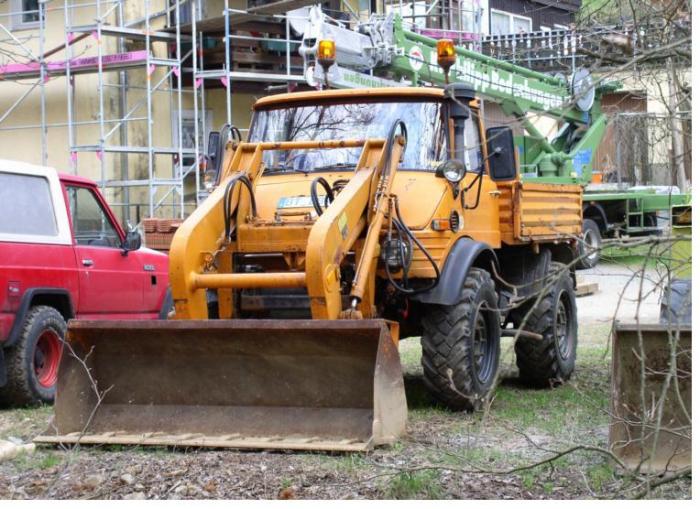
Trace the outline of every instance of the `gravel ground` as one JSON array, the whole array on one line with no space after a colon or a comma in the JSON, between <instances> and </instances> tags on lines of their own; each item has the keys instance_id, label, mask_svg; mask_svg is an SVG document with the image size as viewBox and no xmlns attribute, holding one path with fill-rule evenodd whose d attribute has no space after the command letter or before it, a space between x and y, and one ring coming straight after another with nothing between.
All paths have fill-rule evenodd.
<instances>
[{"instance_id":1,"label":"gravel ground","mask_svg":"<svg viewBox=\"0 0 700 509\"><path fill-rule=\"evenodd\" d=\"M504 340L502 351L502 381L488 410L475 414L449 412L431 403L420 382L420 346L417 339L402 341L401 352L410 410L407 436L392 447L383 447L366 454L286 453L131 447L87 447L71 450L42 446L33 454L0 463L0 498L103 499L259 499L292 498L315 499L394 498L527 499L622 498L634 496L642 486L616 471L604 455L589 451L574 452L546 465L530 468L535 463L576 445L606 448L608 425L609 360L608 338L613 311L630 274L628 269L606 264L579 274L582 279L600 283L600 293L579 299L579 342L577 370L571 382L551 390L532 390L518 384L511 342ZM45 428L53 412L49 407L34 409L0 409L0 438L14 437L28 442ZM691 498L690 479L683 479L654 490L652 498ZM645 317L658 317L658 298L651 292L642 305ZM623 302L619 318L630 319L635 316L635 305Z\"/></svg>"},{"instance_id":2,"label":"gravel ground","mask_svg":"<svg viewBox=\"0 0 700 509\"><path fill-rule=\"evenodd\" d=\"M621 321L635 321L638 315L640 323L653 323L658 322L663 279L662 275L654 270L647 270L643 272L638 264L630 265L607 263L601 263L591 269L577 271L577 282L598 283L599 293L579 299L578 313L579 321L587 323L609 323L614 317Z\"/></svg>"}]
</instances>

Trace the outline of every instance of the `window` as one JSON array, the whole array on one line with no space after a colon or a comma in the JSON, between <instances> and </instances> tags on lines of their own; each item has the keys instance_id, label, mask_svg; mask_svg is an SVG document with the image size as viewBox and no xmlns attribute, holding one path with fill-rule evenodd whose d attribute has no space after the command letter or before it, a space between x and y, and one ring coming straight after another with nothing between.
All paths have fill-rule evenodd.
<instances>
[{"instance_id":1,"label":"window","mask_svg":"<svg viewBox=\"0 0 700 509\"><path fill-rule=\"evenodd\" d=\"M386 6L390 7L392 12L397 12L401 15L404 25L420 28L426 28L426 15L427 9L425 1L406 2L408 1L400 2L394 0Z\"/></svg>"},{"instance_id":2,"label":"window","mask_svg":"<svg viewBox=\"0 0 700 509\"><path fill-rule=\"evenodd\" d=\"M178 21L178 18L174 8L175 4L179 4L177 9L179 12L179 21L181 25L188 24L192 21L191 17L192 9L192 0L169 0L170 9L174 9L170 12L169 19L169 26L173 27L176 26L176 21Z\"/></svg>"},{"instance_id":3,"label":"window","mask_svg":"<svg viewBox=\"0 0 700 509\"><path fill-rule=\"evenodd\" d=\"M12 28L16 30L21 29L37 28L39 25L39 0L12 0L10 7L13 14L12 19Z\"/></svg>"},{"instance_id":4,"label":"window","mask_svg":"<svg viewBox=\"0 0 700 509\"><path fill-rule=\"evenodd\" d=\"M0 233L27 235L56 236L58 231L49 184L47 178L31 175L24 175L0 172Z\"/></svg>"},{"instance_id":5,"label":"window","mask_svg":"<svg viewBox=\"0 0 700 509\"><path fill-rule=\"evenodd\" d=\"M172 111L172 133L173 147L178 148L178 142L177 137L178 131L178 122L181 117L181 122L182 148L186 151L193 151L195 147L195 116L193 110L183 110L179 118L177 111ZM199 120L198 141L199 153L202 154L206 153L206 137L212 129L212 110L206 110L204 114L204 130L202 127L202 117L200 112ZM188 171L195 162L195 157L193 153L183 155L183 173Z\"/></svg>"},{"instance_id":6,"label":"window","mask_svg":"<svg viewBox=\"0 0 700 509\"><path fill-rule=\"evenodd\" d=\"M513 28L512 33L528 33L532 31L532 21L530 18L517 16L513 15L512 20L513 18Z\"/></svg>"},{"instance_id":7,"label":"window","mask_svg":"<svg viewBox=\"0 0 700 509\"><path fill-rule=\"evenodd\" d=\"M532 22L531 18L493 9L491 9L491 35L503 35L515 33L527 33L532 31Z\"/></svg>"},{"instance_id":8,"label":"window","mask_svg":"<svg viewBox=\"0 0 700 509\"><path fill-rule=\"evenodd\" d=\"M403 101L343 103L315 105L293 105L257 111L254 117L250 138L252 142L269 141L289 141L382 138L386 137L395 119L402 119L407 129L407 142L400 165L400 169L423 170L434 170L444 156L444 133L440 103L435 101ZM266 150L263 156L267 172L302 171L354 170L363 147L319 150Z\"/></svg>"},{"instance_id":9,"label":"window","mask_svg":"<svg viewBox=\"0 0 700 509\"><path fill-rule=\"evenodd\" d=\"M467 171L472 172L476 172L480 171L482 164L482 152L481 139L478 121L476 115L472 113L469 119L466 121L464 134L465 138L465 150L466 152L465 163Z\"/></svg>"},{"instance_id":10,"label":"window","mask_svg":"<svg viewBox=\"0 0 700 509\"><path fill-rule=\"evenodd\" d=\"M472 0L460 0L460 10L459 21L460 23L459 30L466 32L479 33L481 28L478 25L478 11Z\"/></svg>"},{"instance_id":11,"label":"window","mask_svg":"<svg viewBox=\"0 0 700 509\"><path fill-rule=\"evenodd\" d=\"M491 35L502 35L507 34L512 32L510 27L511 21L510 17L507 13L503 13L496 11L492 10L491 17Z\"/></svg>"},{"instance_id":12,"label":"window","mask_svg":"<svg viewBox=\"0 0 700 509\"><path fill-rule=\"evenodd\" d=\"M92 191L88 188L69 186L67 190L70 211L75 239L79 245L101 246L108 247L119 247L121 242L118 233Z\"/></svg>"},{"instance_id":13,"label":"window","mask_svg":"<svg viewBox=\"0 0 700 509\"><path fill-rule=\"evenodd\" d=\"M540 31L545 32L551 32L551 27L545 26L546 25L541 25L540 27Z\"/></svg>"}]
</instances>

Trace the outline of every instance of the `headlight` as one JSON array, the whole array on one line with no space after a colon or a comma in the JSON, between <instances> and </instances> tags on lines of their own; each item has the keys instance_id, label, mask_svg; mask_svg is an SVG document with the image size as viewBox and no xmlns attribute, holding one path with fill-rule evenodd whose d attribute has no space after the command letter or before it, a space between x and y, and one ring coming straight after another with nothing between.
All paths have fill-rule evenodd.
<instances>
[{"instance_id":1,"label":"headlight","mask_svg":"<svg viewBox=\"0 0 700 509\"><path fill-rule=\"evenodd\" d=\"M464 177L466 170L465 164L456 159L450 159L440 164L436 170L437 176L442 176L451 183L455 184L460 182Z\"/></svg>"}]
</instances>

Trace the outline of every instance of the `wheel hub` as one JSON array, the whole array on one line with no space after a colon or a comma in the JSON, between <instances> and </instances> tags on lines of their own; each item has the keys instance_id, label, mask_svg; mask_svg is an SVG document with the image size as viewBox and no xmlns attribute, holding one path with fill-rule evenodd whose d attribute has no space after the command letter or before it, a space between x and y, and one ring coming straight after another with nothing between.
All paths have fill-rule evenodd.
<instances>
[{"instance_id":1,"label":"wheel hub","mask_svg":"<svg viewBox=\"0 0 700 509\"><path fill-rule=\"evenodd\" d=\"M565 293L560 293L557 303L557 310L555 320L555 332L558 349L562 358L565 359L569 358L571 348L570 333L570 317L569 308L567 304L567 299Z\"/></svg>"},{"instance_id":2,"label":"wheel hub","mask_svg":"<svg viewBox=\"0 0 700 509\"><path fill-rule=\"evenodd\" d=\"M493 346L489 341L488 321L482 309L484 303L482 301L477 310L473 341L473 360L477 376L480 382L484 383L488 381L491 375L492 365Z\"/></svg>"},{"instance_id":3,"label":"wheel hub","mask_svg":"<svg viewBox=\"0 0 700 509\"><path fill-rule=\"evenodd\" d=\"M49 388L53 387L56 383L58 370L61 354L61 342L60 338L56 332L52 330L46 330L38 337L34 354L34 370L38 382L42 387Z\"/></svg>"},{"instance_id":4,"label":"wheel hub","mask_svg":"<svg viewBox=\"0 0 700 509\"><path fill-rule=\"evenodd\" d=\"M597 254L600 244L597 236L593 235L591 230L586 230L584 234L583 240L584 246L584 252L586 253L586 257L589 261L593 261Z\"/></svg>"}]
</instances>

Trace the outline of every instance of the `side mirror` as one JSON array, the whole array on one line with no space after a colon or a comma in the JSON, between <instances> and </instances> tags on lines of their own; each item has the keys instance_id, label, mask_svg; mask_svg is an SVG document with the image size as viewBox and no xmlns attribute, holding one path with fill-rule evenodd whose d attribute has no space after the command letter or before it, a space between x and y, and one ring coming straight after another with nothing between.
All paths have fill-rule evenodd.
<instances>
[{"instance_id":1,"label":"side mirror","mask_svg":"<svg viewBox=\"0 0 700 509\"><path fill-rule=\"evenodd\" d=\"M220 132L216 131L211 131L208 136L207 151L207 155L211 164L213 168L218 168L218 164L219 146L221 136Z\"/></svg>"},{"instance_id":2,"label":"side mirror","mask_svg":"<svg viewBox=\"0 0 700 509\"><path fill-rule=\"evenodd\" d=\"M488 156L491 178L495 181L501 181L512 180L516 178L517 172L514 143L512 131L509 127L491 127L486 131Z\"/></svg>"},{"instance_id":3,"label":"side mirror","mask_svg":"<svg viewBox=\"0 0 700 509\"><path fill-rule=\"evenodd\" d=\"M125 256L129 251L133 251L137 250L141 247L142 241L140 234L137 230L131 230L127 232L126 237L121 247Z\"/></svg>"}]
</instances>

